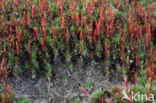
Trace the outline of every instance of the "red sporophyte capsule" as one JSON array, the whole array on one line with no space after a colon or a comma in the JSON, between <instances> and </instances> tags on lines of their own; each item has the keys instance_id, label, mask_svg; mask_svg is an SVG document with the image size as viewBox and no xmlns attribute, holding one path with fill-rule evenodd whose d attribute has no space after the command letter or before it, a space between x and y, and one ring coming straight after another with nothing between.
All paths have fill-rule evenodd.
<instances>
[{"instance_id":1,"label":"red sporophyte capsule","mask_svg":"<svg viewBox=\"0 0 156 103\"><path fill-rule=\"evenodd\" d=\"M87 91L85 90L83 86L81 86L82 91L83 91L86 96L89 96Z\"/></svg>"},{"instance_id":2,"label":"red sporophyte capsule","mask_svg":"<svg viewBox=\"0 0 156 103\"><path fill-rule=\"evenodd\" d=\"M9 103L11 103L11 94L10 89L10 85L8 85L8 93Z\"/></svg>"},{"instance_id":3,"label":"red sporophyte capsule","mask_svg":"<svg viewBox=\"0 0 156 103\"><path fill-rule=\"evenodd\" d=\"M105 41L105 53L106 63L107 65L107 51L108 53L107 43Z\"/></svg>"},{"instance_id":4,"label":"red sporophyte capsule","mask_svg":"<svg viewBox=\"0 0 156 103\"><path fill-rule=\"evenodd\" d=\"M8 76L7 67L5 65L5 84L7 88L7 82Z\"/></svg>"},{"instance_id":5,"label":"red sporophyte capsule","mask_svg":"<svg viewBox=\"0 0 156 103\"><path fill-rule=\"evenodd\" d=\"M49 9L50 19L52 16L51 6L49 4Z\"/></svg>"},{"instance_id":6,"label":"red sporophyte capsule","mask_svg":"<svg viewBox=\"0 0 156 103\"><path fill-rule=\"evenodd\" d=\"M135 73L135 86L137 83L137 73Z\"/></svg>"},{"instance_id":7,"label":"red sporophyte capsule","mask_svg":"<svg viewBox=\"0 0 156 103\"><path fill-rule=\"evenodd\" d=\"M112 97L110 100L110 103L112 103Z\"/></svg>"},{"instance_id":8,"label":"red sporophyte capsule","mask_svg":"<svg viewBox=\"0 0 156 103\"><path fill-rule=\"evenodd\" d=\"M118 87L118 91L120 98L122 97L121 93L121 89L119 85Z\"/></svg>"},{"instance_id":9,"label":"red sporophyte capsule","mask_svg":"<svg viewBox=\"0 0 156 103\"><path fill-rule=\"evenodd\" d=\"M18 65L19 63L19 44L17 40L16 43L16 47L18 58Z\"/></svg>"},{"instance_id":10,"label":"red sporophyte capsule","mask_svg":"<svg viewBox=\"0 0 156 103\"><path fill-rule=\"evenodd\" d=\"M67 50L69 47L68 48L69 45L69 37L68 28L67 31Z\"/></svg>"},{"instance_id":11,"label":"red sporophyte capsule","mask_svg":"<svg viewBox=\"0 0 156 103\"><path fill-rule=\"evenodd\" d=\"M139 59L139 56L137 52L136 59L136 73L137 71Z\"/></svg>"},{"instance_id":12,"label":"red sporophyte capsule","mask_svg":"<svg viewBox=\"0 0 156 103\"><path fill-rule=\"evenodd\" d=\"M127 90L128 88L128 79L129 78L125 77L125 84Z\"/></svg>"},{"instance_id":13,"label":"red sporophyte capsule","mask_svg":"<svg viewBox=\"0 0 156 103\"><path fill-rule=\"evenodd\" d=\"M31 44L30 39L28 43L28 47L29 59L29 64L31 64L31 58L30 54Z\"/></svg>"},{"instance_id":14,"label":"red sporophyte capsule","mask_svg":"<svg viewBox=\"0 0 156 103\"><path fill-rule=\"evenodd\" d=\"M125 55L124 45L122 45L122 53L123 65L124 63L124 53Z\"/></svg>"},{"instance_id":15,"label":"red sporophyte capsule","mask_svg":"<svg viewBox=\"0 0 156 103\"><path fill-rule=\"evenodd\" d=\"M126 0L126 8L129 4L129 0Z\"/></svg>"},{"instance_id":16,"label":"red sporophyte capsule","mask_svg":"<svg viewBox=\"0 0 156 103\"><path fill-rule=\"evenodd\" d=\"M2 103L5 103L5 100L4 93L2 93Z\"/></svg>"},{"instance_id":17,"label":"red sporophyte capsule","mask_svg":"<svg viewBox=\"0 0 156 103\"><path fill-rule=\"evenodd\" d=\"M37 16L36 13L36 9L35 5L33 5L32 10L32 18Z\"/></svg>"}]
</instances>

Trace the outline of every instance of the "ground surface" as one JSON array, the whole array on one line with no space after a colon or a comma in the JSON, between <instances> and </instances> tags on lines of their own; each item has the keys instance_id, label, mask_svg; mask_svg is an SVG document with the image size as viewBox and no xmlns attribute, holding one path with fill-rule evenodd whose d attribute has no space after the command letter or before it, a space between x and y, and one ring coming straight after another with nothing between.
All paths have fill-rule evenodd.
<instances>
[{"instance_id":1,"label":"ground surface","mask_svg":"<svg viewBox=\"0 0 156 103\"><path fill-rule=\"evenodd\" d=\"M81 99L81 103L85 103L88 101L88 97L85 96L80 87L82 84L86 89L90 95L100 89L108 89L112 87L113 85L122 84L122 79L114 71L112 79L111 77L110 79L106 74L105 76L105 66L101 63L91 62L93 63L88 64L84 64L80 61L75 64L71 65L72 64L56 64L55 69L55 73L54 79L53 79L49 81L45 79L46 78L41 76L34 79L29 78L24 75L17 78L10 78L8 81L12 88L11 89L15 94L16 92L16 96L19 97L22 95L26 97L32 103L49 103L50 100L52 100L52 103L72 103L76 98L80 98ZM87 83L94 83L90 86L92 87L87 88Z\"/></svg>"}]
</instances>

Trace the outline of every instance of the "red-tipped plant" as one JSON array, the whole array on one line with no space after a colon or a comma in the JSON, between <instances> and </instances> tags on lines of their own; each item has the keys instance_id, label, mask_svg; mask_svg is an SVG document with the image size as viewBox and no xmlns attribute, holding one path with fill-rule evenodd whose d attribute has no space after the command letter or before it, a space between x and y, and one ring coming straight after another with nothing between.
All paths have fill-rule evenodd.
<instances>
[{"instance_id":1,"label":"red-tipped plant","mask_svg":"<svg viewBox=\"0 0 156 103\"><path fill-rule=\"evenodd\" d=\"M87 91L85 90L83 86L81 86L82 91L83 91L86 96L89 96Z\"/></svg>"},{"instance_id":2,"label":"red-tipped plant","mask_svg":"<svg viewBox=\"0 0 156 103\"><path fill-rule=\"evenodd\" d=\"M151 64L153 61L153 52L151 47L150 52Z\"/></svg>"},{"instance_id":3,"label":"red-tipped plant","mask_svg":"<svg viewBox=\"0 0 156 103\"><path fill-rule=\"evenodd\" d=\"M125 77L125 85L127 91L128 89L128 79L129 78Z\"/></svg>"},{"instance_id":4,"label":"red-tipped plant","mask_svg":"<svg viewBox=\"0 0 156 103\"><path fill-rule=\"evenodd\" d=\"M2 93L2 103L5 103L5 100L4 93Z\"/></svg>"},{"instance_id":5,"label":"red-tipped plant","mask_svg":"<svg viewBox=\"0 0 156 103\"><path fill-rule=\"evenodd\" d=\"M42 19L42 8L41 3L42 5L41 0L39 0L39 5L40 15Z\"/></svg>"},{"instance_id":6,"label":"red-tipped plant","mask_svg":"<svg viewBox=\"0 0 156 103\"><path fill-rule=\"evenodd\" d=\"M67 51L69 48L69 37L68 28L67 31Z\"/></svg>"},{"instance_id":7,"label":"red-tipped plant","mask_svg":"<svg viewBox=\"0 0 156 103\"><path fill-rule=\"evenodd\" d=\"M152 4L152 15L154 15L154 1Z\"/></svg>"},{"instance_id":8,"label":"red-tipped plant","mask_svg":"<svg viewBox=\"0 0 156 103\"><path fill-rule=\"evenodd\" d=\"M106 25L106 29L107 39L109 39L109 25Z\"/></svg>"},{"instance_id":9,"label":"red-tipped plant","mask_svg":"<svg viewBox=\"0 0 156 103\"><path fill-rule=\"evenodd\" d=\"M11 103L11 94L10 89L10 85L8 85L8 93L9 103Z\"/></svg>"},{"instance_id":10,"label":"red-tipped plant","mask_svg":"<svg viewBox=\"0 0 156 103\"><path fill-rule=\"evenodd\" d=\"M149 68L148 72L149 70L149 77L151 80L152 76L151 69Z\"/></svg>"},{"instance_id":11,"label":"red-tipped plant","mask_svg":"<svg viewBox=\"0 0 156 103\"><path fill-rule=\"evenodd\" d=\"M22 21L22 28L25 29L26 23L26 14L24 10Z\"/></svg>"},{"instance_id":12,"label":"red-tipped plant","mask_svg":"<svg viewBox=\"0 0 156 103\"><path fill-rule=\"evenodd\" d=\"M110 100L110 103L114 103L112 101L112 97Z\"/></svg>"},{"instance_id":13,"label":"red-tipped plant","mask_svg":"<svg viewBox=\"0 0 156 103\"><path fill-rule=\"evenodd\" d=\"M31 64L31 57L30 52L31 46L30 39L28 43L28 47L29 59L29 64Z\"/></svg>"},{"instance_id":14,"label":"red-tipped plant","mask_svg":"<svg viewBox=\"0 0 156 103\"><path fill-rule=\"evenodd\" d=\"M80 37L81 47L80 50L82 56L82 46L83 36L83 32L81 30Z\"/></svg>"},{"instance_id":15,"label":"red-tipped plant","mask_svg":"<svg viewBox=\"0 0 156 103\"><path fill-rule=\"evenodd\" d=\"M119 6L120 0L117 0L116 7L119 12Z\"/></svg>"},{"instance_id":16,"label":"red-tipped plant","mask_svg":"<svg viewBox=\"0 0 156 103\"><path fill-rule=\"evenodd\" d=\"M5 65L5 86L7 90L7 82L8 76L7 67Z\"/></svg>"},{"instance_id":17,"label":"red-tipped plant","mask_svg":"<svg viewBox=\"0 0 156 103\"><path fill-rule=\"evenodd\" d=\"M120 98L122 98L121 91L121 89L119 85L118 86L118 91Z\"/></svg>"},{"instance_id":18,"label":"red-tipped plant","mask_svg":"<svg viewBox=\"0 0 156 103\"><path fill-rule=\"evenodd\" d=\"M130 92L129 97L129 103L133 103L132 100L132 94Z\"/></svg>"},{"instance_id":19,"label":"red-tipped plant","mask_svg":"<svg viewBox=\"0 0 156 103\"><path fill-rule=\"evenodd\" d=\"M65 38L65 32L64 34L65 30L65 21L64 16L62 17L61 26L62 33L64 36L64 40Z\"/></svg>"},{"instance_id":20,"label":"red-tipped plant","mask_svg":"<svg viewBox=\"0 0 156 103\"><path fill-rule=\"evenodd\" d=\"M153 62L151 63L152 75L154 75L154 63Z\"/></svg>"},{"instance_id":21,"label":"red-tipped plant","mask_svg":"<svg viewBox=\"0 0 156 103\"><path fill-rule=\"evenodd\" d=\"M108 53L107 43L105 41L105 54L106 64L107 66L107 51Z\"/></svg>"},{"instance_id":22,"label":"red-tipped plant","mask_svg":"<svg viewBox=\"0 0 156 103\"><path fill-rule=\"evenodd\" d=\"M5 33L6 32L5 23L3 20L2 23L3 33Z\"/></svg>"},{"instance_id":23,"label":"red-tipped plant","mask_svg":"<svg viewBox=\"0 0 156 103\"><path fill-rule=\"evenodd\" d=\"M55 49L56 47L56 30L54 25L53 28L53 34L55 41Z\"/></svg>"},{"instance_id":24,"label":"red-tipped plant","mask_svg":"<svg viewBox=\"0 0 156 103\"><path fill-rule=\"evenodd\" d=\"M122 45L122 55L123 65L124 63L124 53L125 55L124 45Z\"/></svg>"},{"instance_id":25,"label":"red-tipped plant","mask_svg":"<svg viewBox=\"0 0 156 103\"><path fill-rule=\"evenodd\" d=\"M32 19L35 17L37 17L36 10L35 4L34 6L33 4L32 11Z\"/></svg>"},{"instance_id":26,"label":"red-tipped plant","mask_svg":"<svg viewBox=\"0 0 156 103\"><path fill-rule=\"evenodd\" d=\"M148 80L148 59L146 59L146 69L147 73L146 74Z\"/></svg>"},{"instance_id":27,"label":"red-tipped plant","mask_svg":"<svg viewBox=\"0 0 156 103\"><path fill-rule=\"evenodd\" d=\"M147 93L148 103L150 103L150 99L149 101L150 97L150 89L148 87Z\"/></svg>"},{"instance_id":28,"label":"red-tipped plant","mask_svg":"<svg viewBox=\"0 0 156 103\"><path fill-rule=\"evenodd\" d=\"M102 95L102 103L104 103L104 97Z\"/></svg>"},{"instance_id":29,"label":"red-tipped plant","mask_svg":"<svg viewBox=\"0 0 156 103\"><path fill-rule=\"evenodd\" d=\"M139 57L138 53L137 52L136 59L136 73L138 68Z\"/></svg>"},{"instance_id":30,"label":"red-tipped plant","mask_svg":"<svg viewBox=\"0 0 156 103\"><path fill-rule=\"evenodd\" d=\"M11 40L12 30L12 22L11 22L9 30L9 40Z\"/></svg>"},{"instance_id":31,"label":"red-tipped plant","mask_svg":"<svg viewBox=\"0 0 156 103\"><path fill-rule=\"evenodd\" d=\"M28 27L30 33L30 24L31 20L30 22L30 16L29 11L27 15Z\"/></svg>"},{"instance_id":32,"label":"red-tipped plant","mask_svg":"<svg viewBox=\"0 0 156 103\"><path fill-rule=\"evenodd\" d=\"M126 8L129 4L129 0L126 0Z\"/></svg>"},{"instance_id":33,"label":"red-tipped plant","mask_svg":"<svg viewBox=\"0 0 156 103\"><path fill-rule=\"evenodd\" d=\"M5 63L5 56L4 54L1 64L1 68L0 81L0 85L1 83L1 82L3 74L3 70Z\"/></svg>"},{"instance_id":34,"label":"red-tipped plant","mask_svg":"<svg viewBox=\"0 0 156 103\"><path fill-rule=\"evenodd\" d=\"M79 15L77 11L76 16L76 41L77 39L78 30L79 20Z\"/></svg>"},{"instance_id":35,"label":"red-tipped plant","mask_svg":"<svg viewBox=\"0 0 156 103\"><path fill-rule=\"evenodd\" d=\"M135 85L137 85L137 73L135 73Z\"/></svg>"},{"instance_id":36,"label":"red-tipped plant","mask_svg":"<svg viewBox=\"0 0 156 103\"><path fill-rule=\"evenodd\" d=\"M17 40L16 43L16 48L18 59L18 65L19 63L19 44Z\"/></svg>"},{"instance_id":37,"label":"red-tipped plant","mask_svg":"<svg viewBox=\"0 0 156 103\"><path fill-rule=\"evenodd\" d=\"M10 90L10 86L9 84L7 89L8 91L8 97L9 103L11 103L11 95Z\"/></svg>"},{"instance_id":38,"label":"red-tipped plant","mask_svg":"<svg viewBox=\"0 0 156 103\"><path fill-rule=\"evenodd\" d=\"M142 45L142 26L141 24L139 32L141 41L141 47Z\"/></svg>"},{"instance_id":39,"label":"red-tipped plant","mask_svg":"<svg viewBox=\"0 0 156 103\"><path fill-rule=\"evenodd\" d=\"M46 8L46 4L45 0L42 0L43 8L43 12L45 12Z\"/></svg>"},{"instance_id":40,"label":"red-tipped plant","mask_svg":"<svg viewBox=\"0 0 156 103\"><path fill-rule=\"evenodd\" d=\"M94 32L94 43L96 49L96 29Z\"/></svg>"},{"instance_id":41,"label":"red-tipped plant","mask_svg":"<svg viewBox=\"0 0 156 103\"><path fill-rule=\"evenodd\" d=\"M14 0L12 0L11 5L12 3L12 12L14 9Z\"/></svg>"},{"instance_id":42,"label":"red-tipped plant","mask_svg":"<svg viewBox=\"0 0 156 103\"><path fill-rule=\"evenodd\" d=\"M123 31L123 41L122 45L124 46L125 44L125 28Z\"/></svg>"},{"instance_id":43,"label":"red-tipped plant","mask_svg":"<svg viewBox=\"0 0 156 103\"><path fill-rule=\"evenodd\" d=\"M133 8L132 6L133 10L133 18L135 18L135 2L133 2Z\"/></svg>"},{"instance_id":44,"label":"red-tipped plant","mask_svg":"<svg viewBox=\"0 0 156 103\"><path fill-rule=\"evenodd\" d=\"M52 23L52 15L51 6L49 4L49 11L51 23Z\"/></svg>"}]
</instances>

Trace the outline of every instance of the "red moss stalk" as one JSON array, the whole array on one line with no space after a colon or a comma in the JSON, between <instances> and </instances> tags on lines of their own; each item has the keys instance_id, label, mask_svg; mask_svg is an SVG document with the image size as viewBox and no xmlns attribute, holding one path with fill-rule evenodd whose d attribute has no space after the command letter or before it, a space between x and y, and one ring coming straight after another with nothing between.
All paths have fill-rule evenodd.
<instances>
[{"instance_id":1,"label":"red moss stalk","mask_svg":"<svg viewBox=\"0 0 156 103\"><path fill-rule=\"evenodd\" d=\"M109 25L107 23L106 28L107 39L109 39Z\"/></svg>"},{"instance_id":2,"label":"red moss stalk","mask_svg":"<svg viewBox=\"0 0 156 103\"><path fill-rule=\"evenodd\" d=\"M129 4L129 0L126 0L126 8Z\"/></svg>"},{"instance_id":3,"label":"red moss stalk","mask_svg":"<svg viewBox=\"0 0 156 103\"><path fill-rule=\"evenodd\" d=\"M94 43L96 49L96 29L94 32Z\"/></svg>"},{"instance_id":4,"label":"red moss stalk","mask_svg":"<svg viewBox=\"0 0 156 103\"><path fill-rule=\"evenodd\" d=\"M37 21L37 19L36 9L35 5L33 5L32 10L32 19L35 17Z\"/></svg>"},{"instance_id":5,"label":"red moss stalk","mask_svg":"<svg viewBox=\"0 0 156 103\"><path fill-rule=\"evenodd\" d=\"M132 94L130 92L129 96L129 100L130 98L129 103L133 103L132 100Z\"/></svg>"},{"instance_id":6,"label":"red moss stalk","mask_svg":"<svg viewBox=\"0 0 156 103\"><path fill-rule=\"evenodd\" d=\"M152 75L154 75L154 63L152 61L151 65L152 71Z\"/></svg>"},{"instance_id":7,"label":"red moss stalk","mask_svg":"<svg viewBox=\"0 0 156 103\"><path fill-rule=\"evenodd\" d=\"M148 81L148 59L146 59L146 72L147 70L146 75Z\"/></svg>"},{"instance_id":8,"label":"red moss stalk","mask_svg":"<svg viewBox=\"0 0 156 103\"><path fill-rule=\"evenodd\" d=\"M30 39L28 43L28 47L29 59L29 63L31 66L31 57L30 52L31 46Z\"/></svg>"},{"instance_id":9,"label":"red moss stalk","mask_svg":"<svg viewBox=\"0 0 156 103\"><path fill-rule=\"evenodd\" d=\"M56 47L56 30L54 25L53 28L53 34L55 41L55 49Z\"/></svg>"},{"instance_id":10,"label":"red moss stalk","mask_svg":"<svg viewBox=\"0 0 156 103\"><path fill-rule=\"evenodd\" d=\"M29 11L27 15L28 28L29 34L30 32L30 24L31 20L30 22L30 16Z\"/></svg>"},{"instance_id":11,"label":"red moss stalk","mask_svg":"<svg viewBox=\"0 0 156 103\"><path fill-rule=\"evenodd\" d=\"M5 103L5 100L4 93L2 93L2 103Z\"/></svg>"},{"instance_id":12,"label":"red moss stalk","mask_svg":"<svg viewBox=\"0 0 156 103\"><path fill-rule=\"evenodd\" d=\"M19 63L19 44L17 40L16 43L16 49L18 57L18 65Z\"/></svg>"},{"instance_id":13,"label":"red moss stalk","mask_svg":"<svg viewBox=\"0 0 156 103\"><path fill-rule=\"evenodd\" d=\"M42 5L41 0L39 0L39 7L41 19L42 19L42 8L41 3Z\"/></svg>"},{"instance_id":14,"label":"red moss stalk","mask_svg":"<svg viewBox=\"0 0 156 103\"><path fill-rule=\"evenodd\" d=\"M148 103L150 103L150 99L149 101L150 97L150 90L149 87L147 91Z\"/></svg>"},{"instance_id":15,"label":"red moss stalk","mask_svg":"<svg viewBox=\"0 0 156 103\"><path fill-rule=\"evenodd\" d=\"M123 66L124 64L124 56L125 52L124 49L124 45L122 45L122 54Z\"/></svg>"},{"instance_id":16,"label":"red moss stalk","mask_svg":"<svg viewBox=\"0 0 156 103\"><path fill-rule=\"evenodd\" d=\"M112 97L110 100L110 103L114 103L112 101Z\"/></svg>"},{"instance_id":17,"label":"red moss stalk","mask_svg":"<svg viewBox=\"0 0 156 103\"><path fill-rule=\"evenodd\" d=\"M127 91L128 89L128 79L129 78L125 77L125 85Z\"/></svg>"},{"instance_id":18,"label":"red moss stalk","mask_svg":"<svg viewBox=\"0 0 156 103\"><path fill-rule=\"evenodd\" d=\"M9 103L11 103L11 94L10 89L10 85L8 85L8 93Z\"/></svg>"},{"instance_id":19,"label":"red moss stalk","mask_svg":"<svg viewBox=\"0 0 156 103\"><path fill-rule=\"evenodd\" d=\"M52 24L52 15L51 6L49 4L49 8L50 20Z\"/></svg>"},{"instance_id":20,"label":"red moss stalk","mask_svg":"<svg viewBox=\"0 0 156 103\"><path fill-rule=\"evenodd\" d=\"M136 73L138 68L139 57L138 53L137 52L136 59Z\"/></svg>"},{"instance_id":21,"label":"red moss stalk","mask_svg":"<svg viewBox=\"0 0 156 103\"><path fill-rule=\"evenodd\" d=\"M7 90L7 82L8 76L7 67L5 65L5 86Z\"/></svg>"},{"instance_id":22,"label":"red moss stalk","mask_svg":"<svg viewBox=\"0 0 156 103\"><path fill-rule=\"evenodd\" d=\"M5 56L4 54L1 64L1 68L0 81L0 85L1 83L3 74L3 70L5 63Z\"/></svg>"},{"instance_id":23,"label":"red moss stalk","mask_svg":"<svg viewBox=\"0 0 156 103\"><path fill-rule=\"evenodd\" d=\"M106 64L107 66L107 51L108 53L107 43L105 41L105 54Z\"/></svg>"},{"instance_id":24,"label":"red moss stalk","mask_svg":"<svg viewBox=\"0 0 156 103\"><path fill-rule=\"evenodd\" d=\"M102 95L102 103L104 103L104 97Z\"/></svg>"},{"instance_id":25,"label":"red moss stalk","mask_svg":"<svg viewBox=\"0 0 156 103\"><path fill-rule=\"evenodd\" d=\"M116 7L119 13L119 6L120 0L117 0Z\"/></svg>"},{"instance_id":26,"label":"red moss stalk","mask_svg":"<svg viewBox=\"0 0 156 103\"><path fill-rule=\"evenodd\" d=\"M76 16L76 40L77 40L78 29L79 21L79 15L77 11ZM77 42L78 41L76 41L76 42Z\"/></svg>"},{"instance_id":27,"label":"red moss stalk","mask_svg":"<svg viewBox=\"0 0 156 103\"><path fill-rule=\"evenodd\" d=\"M89 96L87 91L85 90L83 86L81 86L82 91L83 91L86 96Z\"/></svg>"},{"instance_id":28,"label":"red moss stalk","mask_svg":"<svg viewBox=\"0 0 156 103\"><path fill-rule=\"evenodd\" d=\"M64 40L65 38L65 32L64 34L65 28L65 20L63 15L61 23L61 27L62 31L61 29L62 35L64 35Z\"/></svg>"},{"instance_id":29,"label":"red moss stalk","mask_svg":"<svg viewBox=\"0 0 156 103\"><path fill-rule=\"evenodd\" d=\"M80 37L81 47L80 50L82 56L82 48L83 36L83 32L81 30Z\"/></svg>"},{"instance_id":30,"label":"red moss stalk","mask_svg":"<svg viewBox=\"0 0 156 103\"><path fill-rule=\"evenodd\" d=\"M135 85L137 85L137 71L135 74Z\"/></svg>"},{"instance_id":31,"label":"red moss stalk","mask_svg":"<svg viewBox=\"0 0 156 103\"><path fill-rule=\"evenodd\" d=\"M69 37L68 28L67 31L67 50L69 50Z\"/></svg>"},{"instance_id":32,"label":"red moss stalk","mask_svg":"<svg viewBox=\"0 0 156 103\"><path fill-rule=\"evenodd\" d=\"M119 85L118 86L118 91L120 98L122 98L121 91L121 89Z\"/></svg>"},{"instance_id":33,"label":"red moss stalk","mask_svg":"<svg viewBox=\"0 0 156 103\"><path fill-rule=\"evenodd\" d=\"M152 4L152 15L154 15L154 1Z\"/></svg>"}]
</instances>

